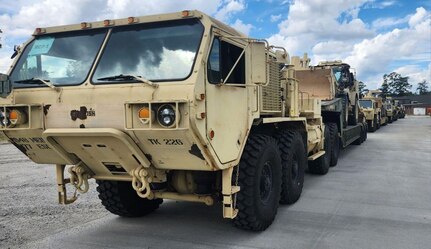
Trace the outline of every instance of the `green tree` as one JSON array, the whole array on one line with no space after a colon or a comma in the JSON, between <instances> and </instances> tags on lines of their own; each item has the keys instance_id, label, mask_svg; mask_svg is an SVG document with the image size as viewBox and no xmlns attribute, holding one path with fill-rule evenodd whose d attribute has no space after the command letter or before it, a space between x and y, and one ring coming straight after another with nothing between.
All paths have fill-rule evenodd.
<instances>
[{"instance_id":1,"label":"green tree","mask_svg":"<svg viewBox=\"0 0 431 249\"><path fill-rule=\"evenodd\" d=\"M386 97L392 95L392 93L390 89L389 85L385 80L382 84L382 85L379 89L382 93L381 92L381 96L385 98ZM385 75L384 78L386 75L385 73Z\"/></svg>"},{"instance_id":2,"label":"green tree","mask_svg":"<svg viewBox=\"0 0 431 249\"><path fill-rule=\"evenodd\" d=\"M387 96L403 96L412 94L410 90L412 86L408 81L409 77L404 77L399 74L400 73L393 72L389 74L385 74L383 77L384 83L382 84L382 88L386 88L385 91L388 92ZM383 89L379 89L382 90L383 93Z\"/></svg>"},{"instance_id":3,"label":"green tree","mask_svg":"<svg viewBox=\"0 0 431 249\"><path fill-rule=\"evenodd\" d=\"M429 93L428 88L429 88L428 83L426 80L424 80L419 83L418 84L418 85L416 90L419 95L423 95Z\"/></svg>"},{"instance_id":4,"label":"green tree","mask_svg":"<svg viewBox=\"0 0 431 249\"><path fill-rule=\"evenodd\" d=\"M362 95L363 95L369 90L366 88L366 84L364 82L360 81L359 80L358 86L359 90L359 94Z\"/></svg>"}]
</instances>

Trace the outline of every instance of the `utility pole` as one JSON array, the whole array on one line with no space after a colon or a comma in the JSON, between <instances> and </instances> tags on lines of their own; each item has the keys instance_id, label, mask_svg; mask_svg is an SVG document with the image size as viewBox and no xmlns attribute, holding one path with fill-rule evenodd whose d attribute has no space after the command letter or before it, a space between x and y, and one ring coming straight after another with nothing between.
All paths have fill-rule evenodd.
<instances>
[{"instance_id":1,"label":"utility pole","mask_svg":"<svg viewBox=\"0 0 431 249\"><path fill-rule=\"evenodd\" d=\"M2 39L1 34L3 33L1 29L0 30L0 48L2 48Z\"/></svg>"}]
</instances>

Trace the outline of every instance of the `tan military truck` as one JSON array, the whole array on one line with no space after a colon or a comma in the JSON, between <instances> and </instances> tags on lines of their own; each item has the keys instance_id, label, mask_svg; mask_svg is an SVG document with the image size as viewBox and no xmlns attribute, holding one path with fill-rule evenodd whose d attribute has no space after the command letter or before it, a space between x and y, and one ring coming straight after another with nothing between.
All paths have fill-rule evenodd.
<instances>
[{"instance_id":1,"label":"tan military truck","mask_svg":"<svg viewBox=\"0 0 431 249\"><path fill-rule=\"evenodd\" d=\"M397 117L397 118L401 119L405 118L405 109L404 105L401 104L399 100L393 100L394 105L396 109Z\"/></svg>"},{"instance_id":2,"label":"tan military truck","mask_svg":"<svg viewBox=\"0 0 431 249\"><path fill-rule=\"evenodd\" d=\"M376 109L379 109L380 111L377 115L377 123L376 130L380 128L380 127L388 124L387 110L386 108L385 101L381 96L381 91L379 90L369 90L362 99L367 100L371 99L372 100L376 103ZM372 131L372 128L368 130Z\"/></svg>"},{"instance_id":3,"label":"tan military truck","mask_svg":"<svg viewBox=\"0 0 431 249\"><path fill-rule=\"evenodd\" d=\"M367 122L368 128L369 131L374 132L377 130L378 123L378 119L381 115L381 110L378 106L377 108L377 103L375 100L371 99L361 99L360 98L359 103L362 108L363 113L364 111L365 118Z\"/></svg>"},{"instance_id":4,"label":"tan military truck","mask_svg":"<svg viewBox=\"0 0 431 249\"><path fill-rule=\"evenodd\" d=\"M402 114L401 113L402 110L401 109L399 102L399 100L396 100L391 97L386 98L389 100L392 107L393 112L392 119L393 122L398 120Z\"/></svg>"},{"instance_id":5,"label":"tan military truck","mask_svg":"<svg viewBox=\"0 0 431 249\"><path fill-rule=\"evenodd\" d=\"M386 111L387 115L387 119L388 123L391 123L397 120L396 115L397 115L395 107L392 103L392 98L390 97L386 97L384 100L384 104Z\"/></svg>"},{"instance_id":6,"label":"tan military truck","mask_svg":"<svg viewBox=\"0 0 431 249\"><path fill-rule=\"evenodd\" d=\"M88 191L90 178L97 180L99 196L107 210L117 215L131 217L143 216L157 209L164 199L190 201L211 205L221 201L224 218L233 219L235 225L243 229L264 230L271 224L276 215L279 204L293 204L301 195L307 161L311 172L323 174L327 172L331 158L331 140L329 126L323 124L320 99L302 96L298 90L298 82L286 51L282 48L270 46L266 41L249 38L228 26L198 11L183 11L176 13L82 23L74 25L37 28L29 41L15 51L16 57L7 75L1 75L0 102L0 134L36 163L56 165L59 203L68 204L77 200L76 192L83 193ZM77 189L71 198L67 191L69 184ZM65 169L70 176L65 178Z\"/></svg>"},{"instance_id":7,"label":"tan military truck","mask_svg":"<svg viewBox=\"0 0 431 249\"><path fill-rule=\"evenodd\" d=\"M301 58L296 56L292 57L292 63L295 67L296 73L296 77L299 81L299 90L300 94L309 98L317 98L321 100L321 106L323 121L330 129L333 140L332 145L331 166L336 166L340 147L344 148L351 144L360 144L366 140L367 130L366 124L362 123L362 119L359 121L359 99L358 82L354 74L350 69L350 65L346 64L341 61L331 61L321 62L316 66L310 66L310 60L306 54Z\"/></svg>"}]
</instances>

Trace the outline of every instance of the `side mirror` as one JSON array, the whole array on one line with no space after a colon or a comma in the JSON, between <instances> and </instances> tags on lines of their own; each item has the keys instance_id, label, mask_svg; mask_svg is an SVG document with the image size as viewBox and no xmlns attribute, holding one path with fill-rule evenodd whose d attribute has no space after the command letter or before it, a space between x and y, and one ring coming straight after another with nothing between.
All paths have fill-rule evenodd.
<instances>
[{"instance_id":1,"label":"side mirror","mask_svg":"<svg viewBox=\"0 0 431 249\"><path fill-rule=\"evenodd\" d=\"M12 89L12 83L8 75L4 74L0 74L0 97L5 98L11 93Z\"/></svg>"},{"instance_id":2,"label":"side mirror","mask_svg":"<svg viewBox=\"0 0 431 249\"><path fill-rule=\"evenodd\" d=\"M249 50L251 69L251 82L254 84L262 85L266 85L268 81L267 68L267 55L266 44L263 42L252 41L249 45Z\"/></svg>"},{"instance_id":3,"label":"side mirror","mask_svg":"<svg viewBox=\"0 0 431 249\"><path fill-rule=\"evenodd\" d=\"M14 45L14 52L11 57L11 59L14 59L18 54L20 50L20 46L18 45Z\"/></svg>"}]
</instances>

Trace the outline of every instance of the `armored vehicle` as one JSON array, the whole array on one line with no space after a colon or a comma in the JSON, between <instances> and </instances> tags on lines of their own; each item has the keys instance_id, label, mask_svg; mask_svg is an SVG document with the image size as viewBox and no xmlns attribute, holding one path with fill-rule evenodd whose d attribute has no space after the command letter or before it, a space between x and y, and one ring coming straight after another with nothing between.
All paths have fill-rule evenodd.
<instances>
[{"instance_id":1,"label":"armored vehicle","mask_svg":"<svg viewBox=\"0 0 431 249\"><path fill-rule=\"evenodd\" d=\"M199 11L183 11L177 13L90 22L64 26L37 28L29 41L15 51L16 57L7 75L1 75L0 122L0 134L35 162L56 165L59 203L69 204L75 201L78 193L86 193L89 188L88 179L97 179L99 197L107 210L119 216L134 217L145 215L157 209L164 199L190 201L211 205L221 201L224 218L233 219L235 225L243 229L264 230L274 221L279 204L295 203L301 195L306 167L313 173L325 174L337 158L332 149L338 137L335 131L342 122L336 117L323 123L320 98L304 95L298 91L299 84L287 53L283 48L271 46L265 41L250 38ZM70 184L77 190L72 197L66 189ZM356 133L348 139L357 139Z\"/></svg>"},{"instance_id":2,"label":"armored vehicle","mask_svg":"<svg viewBox=\"0 0 431 249\"><path fill-rule=\"evenodd\" d=\"M381 91L379 90L369 90L362 99L365 100L372 100L374 101L376 105L376 109L379 109L380 111L377 116L377 124L376 129L379 129L380 127L388 124L388 120L387 111L384 98L381 97ZM372 128L368 130L372 131Z\"/></svg>"},{"instance_id":3,"label":"armored vehicle","mask_svg":"<svg viewBox=\"0 0 431 249\"><path fill-rule=\"evenodd\" d=\"M397 120L397 111L394 105L393 106L392 98L388 97L384 99L384 105L386 110L388 123L391 123Z\"/></svg>"},{"instance_id":4,"label":"armored vehicle","mask_svg":"<svg viewBox=\"0 0 431 249\"><path fill-rule=\"evenodd\" d=\"M310 60L306 54L301 58L296 56L292 58L292 63L295 67L296 73L296 77L299 82L299 90L300 94L309 98L317 98L321 100L321 110L324 123L331 127L334 139L332 144L333 156L331 162L331 166L335 166L337 163L339 148L344 148L353 143L359 144L365 141L367 132L365 124L359 118L359 101L358 82L353 72L350 71L350 65L339 61L320 62L317 66L309 66Z\"/></svg>"},{"instance_id":5,"label":"armored vehicle","mask_svg":"<svg viewBox=\"0 0 431 249\"><path fill-rule=\"evenodd\" d=\"M381 117L381 109L377 107L377 103L372 99L360 99L359 102L363 112L364 112L365 118L367 122L368 128L369 131L374 132L377 130L378 120L380 119L377 117Z\"/></svg>"},{"instance_id":6,"label":"armored vehicle","mask_svg":"<svg viewBox=\"0 0 431 249\"><path fill-rule=\"evenodd\" d=\"M403 119L404 117L405 119L405 109L404 105L400 104L399 100L393 100L394 105L397 113L397 118Z\"/></svg>"}]
</instances>

